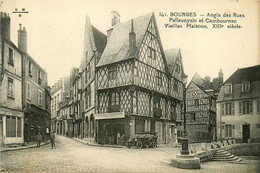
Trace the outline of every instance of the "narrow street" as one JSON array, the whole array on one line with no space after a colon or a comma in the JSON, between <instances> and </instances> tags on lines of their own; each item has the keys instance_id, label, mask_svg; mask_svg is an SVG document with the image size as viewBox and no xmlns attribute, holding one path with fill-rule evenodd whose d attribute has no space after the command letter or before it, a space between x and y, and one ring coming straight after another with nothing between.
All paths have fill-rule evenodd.
<instances>
[{"instance_id":1,"label":"narrow street","mask_svg":"<svg viewBox=\"0 0 260 173\"><path fill-rule=\"evenodd\" d=\"M214 172L225 172L227 169L230 172L256 172L255 167L260 161L258 160L247 160L247 164L239 164L220 162L210 162L202 163L202 169L198 170L185 170L174 168L162 161L167 161L175 155L178 149L164 148L165 147L154 149L140 149L114 148L90 146L85 145L72 139L57 135L56 139L56 149L51 149L50 143L40 148L36 148L5 152L1 153L1 166L9 172L88 172Z\"/></svg>"}]
</instances>

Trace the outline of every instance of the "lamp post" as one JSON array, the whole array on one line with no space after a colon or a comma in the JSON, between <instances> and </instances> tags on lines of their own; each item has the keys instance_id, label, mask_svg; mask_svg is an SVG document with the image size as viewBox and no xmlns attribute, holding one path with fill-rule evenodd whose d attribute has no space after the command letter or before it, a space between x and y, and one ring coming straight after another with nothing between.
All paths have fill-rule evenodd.
<instances>
[{"instance_id":1,"label":"lamp post","mask_svg":"<svg viewBox=\"0 0 260 173\"><path fill-rule=\"evenodd\" d=\"M183 155L187 155L189 154L188 141L188 137L186 129L186 92L187 76L185 75L182 76L183 86L183 111L184 125L184 129L183 134L181 140L182 144L182 148L181 153Z\"/></svg>"}]
</instances>

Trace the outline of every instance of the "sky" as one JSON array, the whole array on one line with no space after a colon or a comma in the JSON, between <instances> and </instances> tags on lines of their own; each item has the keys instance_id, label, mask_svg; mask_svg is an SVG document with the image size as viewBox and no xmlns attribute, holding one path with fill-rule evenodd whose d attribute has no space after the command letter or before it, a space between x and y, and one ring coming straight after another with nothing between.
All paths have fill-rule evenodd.
<instances>
[{"instance_id":1,"label":"sky","mask_svg":"<svg viewBox=\"0 0 260 173\"><path fill-rule=\"evenodd\" d=\"M20 23L26 27L27 35L27 51L39 65L47 71L48 75L48 82L51 87L59 78L69 75L71 67L79 67L83 52L84 27L87 14L90 18L92 25L105 34L107 30L111 28L111 11L117 11L121 17L121 22L152 12L154 12L164 50L178 47L181 49L185 73L188 75L188 81L197 71L202 78L207 75L212 78L217 77L220 68L222 68L225 80L239 68L252 66L260 64L260 52L259 47L260 29L260 13L258 0L184 0L180 1L174 0L162 0L158 1L146 0L77 0L73 1L69 0L0 0L3 1L1 7L1 11L9 13L11 20L11 39L17 46L17 31ZM175 28L166 28L164 24L168 23L169 17L160 17L159 12L170 14L170 12L195 12L198 16L194 19L200 19L200 15L204 15L204 20L208 13L231 13L244 14L246 17L237 19L243 29L229 29L225 28L217 29L213 28L205 29ZM22 17L18 17L18 14L12 13L16 8L21 11L23 7L29 14L22 14Z\"/></svg>"}]
</instances>

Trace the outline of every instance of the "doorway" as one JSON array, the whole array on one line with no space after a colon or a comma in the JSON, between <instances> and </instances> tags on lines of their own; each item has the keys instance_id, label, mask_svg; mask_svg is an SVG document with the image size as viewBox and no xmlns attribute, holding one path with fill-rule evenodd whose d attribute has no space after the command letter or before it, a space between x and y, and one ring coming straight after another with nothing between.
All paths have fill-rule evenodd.
<instances>
[{"instance_id":1,"label":"doorway","mask_svg":"<svg viewBox=\"0 0 260 173\"><path fill-rule=\"evenodd\" d=\"M250 125L249 124L245 124L244 126L243 124L243 143L247 143L248 141L249 138L250 140Z\"/></svg>"}]
</instances>

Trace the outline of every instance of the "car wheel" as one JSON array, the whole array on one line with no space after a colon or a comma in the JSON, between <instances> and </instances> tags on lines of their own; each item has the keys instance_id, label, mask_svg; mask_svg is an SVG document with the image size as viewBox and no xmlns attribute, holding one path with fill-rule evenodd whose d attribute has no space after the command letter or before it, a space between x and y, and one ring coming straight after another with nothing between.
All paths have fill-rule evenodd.
<instances>
[{"instance_id":1,"label":"car wheel","mask_svg":"<svg viewBox=\"0 0 260 173\"><path fill-rule=\"evenodd\" d=\"M131 148L132 146L133 145L129 142L127 142L126 145L127 148Z\"/></svg>"},{"instance_id":2,"label":"car wheel","mask_svg":"<svg viewBox=\"0 0 260 173\"><path fill-rule=\"evenodd\" d=\"M139 149L143 147L143 143L140 141L138 141L136 145L138 147L136 148L140 148Z\"/></svg>"},{"instance_id":3,"label":"car wheel","mask_svg":"<svg viewBox=\"0 0 260 173\"><path fill-rule=\"evenodd\" d=\"M151 145L151 147L156 148L157 147L157 143L156 142L152 142Z\"/></svg>"}]
</instances>

